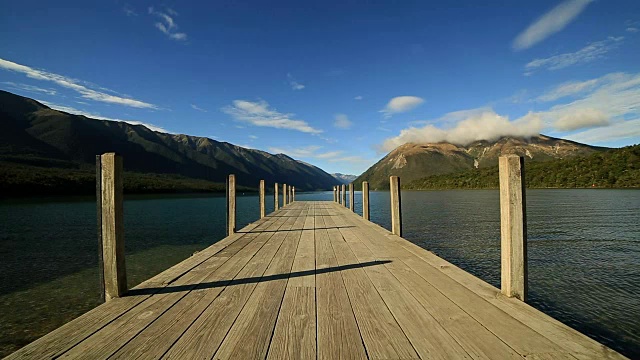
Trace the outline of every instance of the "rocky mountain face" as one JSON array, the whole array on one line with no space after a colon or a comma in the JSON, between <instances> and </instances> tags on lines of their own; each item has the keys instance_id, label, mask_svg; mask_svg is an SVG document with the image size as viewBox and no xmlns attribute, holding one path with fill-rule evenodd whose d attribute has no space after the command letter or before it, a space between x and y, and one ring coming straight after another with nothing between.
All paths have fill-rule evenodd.
<instances>
[{"instance_id":1,"label":"rocky mountain face","mask_svg":"<svg viewBox=\"0 0 640 360\"><path fill-rule=\"evenodd\" d=\"M526 161L544 161L586 155L606 149L542 135L529 138L504 137L494 142L482 141L477 141L465 146L446 143L436 143L420 144L410 143L402 145L392 151L357 178L354 183L359 184L363 181L369 181L371 189L385 189L389 187L389 176L400 176L403 184L427 176L452 173L477 168L496 166L498 162L498 157L505 154L517 154L526 157Z\"/></svg>"},{"instance_id":2,"label":"rocky mountain face","mask_svg":"<svg viewBox=\"0 0 640 360\"><path fill-rule=\"evenodd\" d=\"M272 154L262 151L244 148L225 142L216 141L209 138L156 132L143 126L114 121L98 120L54 110L34 100L0 90L0 161L50 167L74 168L94 166L96 155L108 152L117 152L123 156L125 170L145 173L174 174L217 182L224 182L228 174L235 174L239 185L257 187L261 178L269 184L276 182L291 184L300 190L328 190L335 184L335 178L318 167L293 159L283 154Z\"/></svg>"},{"instance_id":3,"label":"rocky mountain face","mask_svg":"<svg viewBox=\"0 0 640 360\"><path fill-rule=\"evenodd\" d=\"M353 182L357 177L356 175L351 175L339 173L332 173L331 175L341 184L349 184Z\"/></svg>"}]
</instances>

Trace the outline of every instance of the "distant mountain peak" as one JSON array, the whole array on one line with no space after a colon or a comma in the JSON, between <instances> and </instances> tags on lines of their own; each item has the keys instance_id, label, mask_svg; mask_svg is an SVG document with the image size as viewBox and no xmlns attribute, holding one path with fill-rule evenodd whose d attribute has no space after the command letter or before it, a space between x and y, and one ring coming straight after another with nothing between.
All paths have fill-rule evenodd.
<instances>
[{"instance_id":1,"label":"distant mountain peak","mask_svg":"<svg viewBox=\"0 0 640 360\"><path fill-rule=\"evenodd\" d=\"M333 173L332 176L341 183L344 184L348 184L353 182L357 177L356 175L352 175L339 173Z\"/></svg>"}]
</instances>

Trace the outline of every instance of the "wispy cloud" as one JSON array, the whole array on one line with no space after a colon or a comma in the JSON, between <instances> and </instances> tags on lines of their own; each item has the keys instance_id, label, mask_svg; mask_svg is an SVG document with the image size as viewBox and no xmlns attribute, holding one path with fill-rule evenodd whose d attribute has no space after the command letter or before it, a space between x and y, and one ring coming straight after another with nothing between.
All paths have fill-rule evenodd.
<instances>
[{"instance_id":1,"label":"wispy cloud","mask_svg":"<svg viewBox=\"0 0 640 360\"><path fill-rule=\"evenodd\" d=\"M148 7L148 13L155 16L159 17L161 21L155 23L155 27L166 35L170 38L175 40L182 41L187 40L187 34L183 32L178 32L178 26L174 18L179 14L170 8L166 8L165 12L159 11L152 7Z\"/></svg>"},{"instance_id":2,"label":"wispy cloud","mask_svg":"<svg viewBox=\"0 0 640 360\"><path fill-rule=\"evenodd\" d=\"M390 118L394 114L406 112L411 110L421 105L425 101L422 98L414 96L399 96L391 99L384 108L378 112L382 112L385 118Z\"/></svg>"},{"instance_id":3,"label":"wispy cloud","mask_svg":"<svg viewBox=\"0 0 640 360\"><path fill-rule=\"evenodd\" d=\"M336 114L335 117L334 123L334 127L342 129L350 129L353 124L349 119L347 115L343 114Z\"/></svg>"},{"instance_id":4,"label":"wispy cloud","mask_svg":"<svg viewBox=\"0 0 640 360\"><path fill-rule=\"evenodd\" d=\"M508 117L500 115L491 110L478 114L474 114L450 127L443 128L432 125L427 125L421 128L412 127L402 130L398 136L386 139L380 149L384 151L389 151L405 143L428 143L447 142L455 144L464 145L468 144L474 141L483 140L492 141L504 136L511 136L528 137L539 134L543 127L542 119L538 115L530 113L523 117L511 122Z\"/></svg>"},{"instance_id":5,"label":"wispy cloud","mask_svg":"<svg viewBox=\"0 0 640 360\"><path fill-rule=\"evenodd\" d=\"M571 131L579 129L598 127L609 125L609 117L600 110L587 108L588 109L580 109L572 113L564 115L554 122L554 127L561 131Z\"/></svg>"},{"instance_id":6,"label":"wispy cloud","mask_svg":"<svg viewBox=\"0 0 640 360\"><path fill-rule=\"evenodd\" d=\"M22 65L6 60L0 58L0 69L24 74L28 77L37 80L53 82L59 86L75 91L81 95L81 97L99 102L115 104L137 108L159 109L155 105L138 100L114 95L110 94L90 88L88 84L71 78ZM97 87L99 89L103 90L103 88Z\"/></svg>"},{"instance_id":7,"label":"wispy cloud","mask_svg":"<svg viewBox=\"0 0 640 360\"><path fill-rule=\"evenodd\" d=\"M361 95L354 97L354 100L362 100L363 98L363 96L359 96Z\"/></svg>"},{"instance_id":8,"label":"wispy cloud","mask_svg":"<svg viewBox=\"0 0 640 360\"><path fill-rule=\"evenodd\" d=\"M563 29L579 15L593 0L566 0L561 3L542 16L534 22L515 38L512 45L515 50L521 50L529 48Z\"/></svg>"},{"instance_id":9,"label":"wispy cloud","mask_svg":"<svg viewBox=\"0 0 640 360\"><path fill-rule=\"evenodd\" d=\"M203 112L209 112L206 110L201 108L194 104L191 104L192 109Z\"/></svg>"},{"instance_id":10,"label":"wispy cloud","mask_svg":"<svg viewBox=\"0 0 640 360\"><path fill-rule=\"evenodd\" d=\"M234 100L232 105L222 108L222 111L232 116L235 120L254 125L255 126L294 130L306 133L315 134L321 133L324 131L312 127L306 121L293 119L294 114L288 113L281 113L274 109L271 109L269 105L266 101L262 100L254 102L243 100Z\"/></svg>"},{"instance_id":11,"label":"wispy cloud","mask_svg":"<svg viewBox=\"0 0 640 360\"><path fill-rule=\"evenodd\" d=\"M258 139L258 136L253 135L249 135L248 137L253 140Z\"/></svg>"},{"instance_id":12,"label":"wispy cloud","mask_svg":"<svg viewBox=\"0 0 640 360\"><path fill-rule=\"evenodd\" d=\"M625 37L608 37L607 39L591 43L576 52L560 54L546 58L536 59L530 62L525 65L525 75L529 75L535 71L540 69L555 70L561 69L572 65L590 62L604 57L607 53L616 48L620 45L624 38Z\"/></svg>"},{"instance_id":13,"label":"wispy cloud","mask_svg":"<svg viewBox=\"0 0 640 360\"><path fill-rule=\"evenodd\" d=\"M288 72L287 77L289 84L293 90L301 90L305 88L305 85L304 85L300 83L289 73Z\"/></svg>"},{"instance_id":14,"label":"wispy cloud","mask_svg":"<svg viewBox=\"0 0 640 360\"><path fill-rule=\"evenodd\" d=\"M71 114L79 115L94 119L103 120L123 122L128 123L132 125L142 125L153 131L165 133L171 133L163 128L152 124L139 121L135 120L126 120L114 118L106 117L99 114L85 111L68 106L53 103L41 100L36 100L39 102L53 109L65 112Z\"/></svg>"},{"instance_id":15,"label":"wispy cloud","mask_svg":"<svg viewBox=\"0 0 640 360\"><path fill-rule=\"evenodd\" d=\"M640 31L640 29L639 29L635 27L628 27L627 26L626 31L631 33L635 33Z\"/></svg>"},{"instance_id":16,"label":"wispy cloud","mask_svg":"<svg viewBox=\"0 0 640 360\"><path fill-rule=\"evenodd\" d=\"M273 153L282 153L294 158L301 158L309 160L315 159L322 160L332 163L342 163L340 162L355 164L371 163L373 159L366 159L360 156L343 156L344 151L319 152L322 148L321 146L309 145L311 146L307 146L296 148L290 148L270 147L269 151Z\"/></svg>"},{"instance_id":17,"label":"wispy cloud","mask_svg":"<svg viewBox=\"0 0 640 360\"><path fill-rule=\"evenodd\" d=\"M536 98L536 101L541 102L545 102L554 101L565 97L572 96L583 93L594 88L599 81L596 79L585 81L573 81L564 83L557 86L541 95Z\"/></svg>"},{"instance_id":18,"label":"wispy cloud","mask_svg":"<svg viewBox=\"0 0 640 360\"><path fill-rule=\"evenodd\" d=\"M574 141L591 144L603 144L609 142L629 139L640 138L640 119L618 122L607 127L603 128L591 129L567 136L566 138Z\"/></svg>"},{"instance_id":19,"label":"wispy cloud","mask_svg":"<svg viewBox=\"0 0 640 360\"><path fill-rule=\"evenodd\" d=\"M40 87L30 85L26 84L10 82L2 82L2 84L6 85L11 89L17 90L21 90L34 93L44 93L48 95L56 95L57 92L53 89L40 88Z\"/></svg>"},{"instance_id":20,"label":"wispy cloud","mask_svg":"<svg viewBox=\"0 0 640 360\"><path fill-rule=\"evenodd\" d=\"M132 6L128 4L124 4L122 10L125 14L125 15L129 17L138 16L137 12L135 10Z\"/></svg>"}]
</instances>

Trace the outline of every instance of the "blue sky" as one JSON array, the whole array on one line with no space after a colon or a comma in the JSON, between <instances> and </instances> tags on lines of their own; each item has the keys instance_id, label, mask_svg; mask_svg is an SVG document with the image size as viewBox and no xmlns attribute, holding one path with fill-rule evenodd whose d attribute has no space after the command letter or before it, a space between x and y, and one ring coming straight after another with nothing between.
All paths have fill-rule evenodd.
<instances>
[{"instance_id":1,"label":"blue sky","mask_svg":"<svg viewBox=\"0 0 640 360\"><path fill-rule=\"evenodd\" d=\"M95 117L143 123L161 131L202 136L271 152L282 152L332 172L360 174L392 148L406 142L449 141L460 144L507 135L527 136L540 132L591 144L616 147L640 142L640 1L567 0L563 1L408 1L399 3L362 1L317 2L233 1L198 2L108 1L31 1L3 2L0 23L0 88L45 102L50 107Z\"/></svg>"}]
</instances>

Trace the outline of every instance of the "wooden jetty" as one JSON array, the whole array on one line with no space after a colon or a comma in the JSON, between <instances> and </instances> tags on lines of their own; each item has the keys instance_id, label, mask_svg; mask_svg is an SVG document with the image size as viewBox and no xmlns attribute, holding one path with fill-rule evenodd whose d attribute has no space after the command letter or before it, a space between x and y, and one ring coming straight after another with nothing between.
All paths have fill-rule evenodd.
<instances>
[{"instance_id":1,"label":"wooden jetty","mask_svg":"<svg viewBox=\"0 0 640 360\"><path fill-rule=\"evenodd\" d=\"M12 354L7 358L169 359L623 359L621 355L524 303L526 291L526 268L518 268L516 260L502 267L517 280L507 279L508 291L497 289L448 262L356 214L344 204L344 188L334 188L334 201L293 201L293 192L285 183L281 192L290 198L275 211L239 230L229 223L230 236L124 293L105 263L105 281L112 292L105 303ZM505 210L502 219L512 221L503 227L507 239L526 238L512 218L524 219L524 212L516 216ZM505 204L517 213L517 189L508 196ZM399 179L392 205L400 209ZM517 170L522 161L506 160L503 165ZM508 252L521 256L522 248L510 246ZM368 190L363 195L368 217ZM109 243L118 239L108 235ZM106 216L114 218L112 210Z\"/></svg>"}]
</instances>

